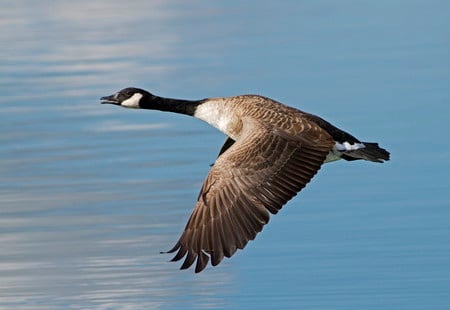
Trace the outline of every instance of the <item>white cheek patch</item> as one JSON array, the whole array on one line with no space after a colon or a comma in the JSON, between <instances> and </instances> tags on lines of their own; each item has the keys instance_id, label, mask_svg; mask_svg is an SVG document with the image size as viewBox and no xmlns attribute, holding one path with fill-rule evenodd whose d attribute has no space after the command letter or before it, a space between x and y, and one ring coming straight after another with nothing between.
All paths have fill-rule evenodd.
<instances>
[{"instance_id":1,"label":"white cheek patch","mask_svg":"<svg viewBox=\"0 0 450 310\"><path fill-rule=\"evenodd\" d=\"M143 96L141 93L135 93L134 95L127 99L122 102L121 101L121 106L128 108L139 108L139 102Z\"/></svg>"}]
</instances>

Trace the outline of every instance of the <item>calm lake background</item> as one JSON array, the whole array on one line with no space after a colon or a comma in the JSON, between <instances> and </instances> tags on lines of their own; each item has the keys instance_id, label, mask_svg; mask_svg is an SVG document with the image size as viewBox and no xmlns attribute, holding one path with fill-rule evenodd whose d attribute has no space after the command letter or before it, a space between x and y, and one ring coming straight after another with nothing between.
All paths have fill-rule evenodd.
<instances>
[{"instance_id":1,"label":"calm lake background","mask_svg":"<svg viewBox=\"0 0 450 310\"><path fill-rule=\"evenodd\" d=\"M2 1L0 24L0 309L343 309L448 309L450 301L450 2L446 1L180 1L18 1ZM188 117L154 111L130 110L98 103L100 98L127 86L142 87L158 95L190 99L257 93L321 116L365 141L376 141L393 153L390 163L342 162L326 164L305 190L274 216L261 234L242 251L219 265L194 276L193 270L178 271L180 264L167 262L172 256L159 253L174 246L191 212L203 180L224 141L224 135L204 123Z\"/></svg>"}]
</instances>

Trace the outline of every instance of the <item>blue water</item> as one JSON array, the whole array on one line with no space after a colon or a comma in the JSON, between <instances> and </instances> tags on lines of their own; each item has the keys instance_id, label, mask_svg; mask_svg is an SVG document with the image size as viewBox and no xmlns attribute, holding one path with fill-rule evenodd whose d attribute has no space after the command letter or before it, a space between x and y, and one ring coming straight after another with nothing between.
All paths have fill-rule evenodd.
<instances>
[{"instance_id":1,"label":"blue water","mask_svg":"<svg viewBox=\"0 0 450 310\"><path fill-rule=\"evenodd\" d=\"M449 1L190 1L39 1L3 2L0 14L0 309L10 309L348 309L447 309L450 302L450 142L450 17ZM307 188L282 210L246 249L214 268L210 267L200 274L178 270L179 264L167 262L172 256L159 254L175 244L195 203L200 186L225 137L210 126L188 117L159 112L128 110L99 103L99 98L127 86L138 86L163 96L193 99L251 93L258 93L323 117L364 140L378 142L392 152L392 161L381 165L365 162L338 162L325 165Z\"/></svg>"}]
</instances>

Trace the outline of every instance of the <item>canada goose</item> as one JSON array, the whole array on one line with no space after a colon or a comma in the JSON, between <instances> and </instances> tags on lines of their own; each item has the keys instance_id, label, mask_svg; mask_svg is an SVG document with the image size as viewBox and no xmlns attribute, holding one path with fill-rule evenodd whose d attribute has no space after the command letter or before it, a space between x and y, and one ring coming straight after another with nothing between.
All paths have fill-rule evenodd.
<instances>
[{"instance_id":1,"label":"canada goose","mask_svg":"<svg viewBox=\"0 0 450 310\"><path fill-rule=\"evenodd\" d=\"M275 214L310 181L324 163L340 159L351 160L363 159L374 162L381 162L389 160L391 154L376 143L363 142L319 117L282 104L269 98L257 95L245 95L223 98L210 98L199 100L183 100L159 97L139 88L126 88L113 95L100 98L102 102L124 107L166 111L190 115L206 122L223 132L227 138L200 191L197 203L178 242L167 253L178 251L171 261L177 261L186 256L180 269L186 269L196 261L195 272L200 272L206 267L210 258L213 266L219 265L224 256L230 257L239 249L243 249L249 241L254 239L269 220L269 212Z\"/></svg>"}]
</instances>

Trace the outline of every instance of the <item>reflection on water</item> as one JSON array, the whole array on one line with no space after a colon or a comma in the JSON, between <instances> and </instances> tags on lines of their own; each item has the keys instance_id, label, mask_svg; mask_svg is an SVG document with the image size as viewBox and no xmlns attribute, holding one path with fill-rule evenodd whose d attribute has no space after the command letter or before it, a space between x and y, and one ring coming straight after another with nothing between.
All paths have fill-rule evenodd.
<instances>
[{"instance_id":1,"label":"reflection on water","mask_svg":"<svg viewBox=\"0 0 450 310\"><path fill-rule=\"evenodd\" d=\"M233 1L186 4L180 1L133 1L66 1L52 2L12 1L2 5L0 41L0 119L0 309L86 309L271 308L342 309L443 309L450 303L450 241L448 197L448 137L448 88L449 46L445 31L450 26L441 6L403 1L359 4L344 0L339 6L322 1L250 4ZM174 245L190 213L202 181L225 138L206 125L183 116L100 105L98 98L126 86L141 86L160 94L173 97L197 98L257 92L320 115L365 139L378 141L393 153L393 161L382 166L365 163L335 163L325 166L307 189L287 206L244 251L201 274L178 270L179 264L166 262L172 257L159 253ZM425 134L423 128L433 128L433 135Z\"/></svg>"}]
</instances>

